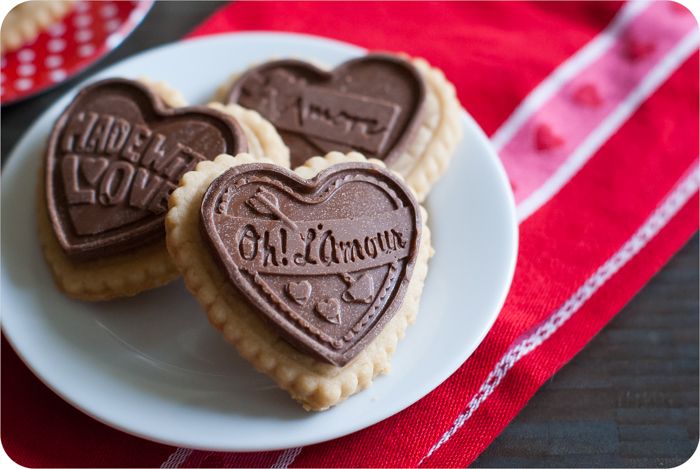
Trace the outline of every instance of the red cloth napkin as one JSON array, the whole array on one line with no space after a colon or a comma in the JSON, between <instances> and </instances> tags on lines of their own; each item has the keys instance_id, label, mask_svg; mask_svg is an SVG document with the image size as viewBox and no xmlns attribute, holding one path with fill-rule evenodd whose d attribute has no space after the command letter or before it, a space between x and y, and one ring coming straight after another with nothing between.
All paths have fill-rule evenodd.
<instances>
[{"instance_id":1,"label":"red cloth napkin","mask_svg":"<svg viewBox=\"0 0 700 469\"><path fill-rule=\"evenodd\" d=\"M50 392L24 367L4 340L2 348L2 441L8 454L26 466L417 466L465 466L475 459L521 409L540 386L579 351L698 229L698 29L691 14L674 3L622 4L602 2L563 3L262 3L229 4L198 28L192 36L242 30L278 30L320 35L350 42L372 49L403 51L427 59L455 83L461 102L492 139L512 180L520 221L520 252L512 288L496 324L470 359L448 380L412 407L363 431L327 443L281 451L242 454L195 451L147 442L111 429L78 412Z\"/></svg>"}]
</instances>

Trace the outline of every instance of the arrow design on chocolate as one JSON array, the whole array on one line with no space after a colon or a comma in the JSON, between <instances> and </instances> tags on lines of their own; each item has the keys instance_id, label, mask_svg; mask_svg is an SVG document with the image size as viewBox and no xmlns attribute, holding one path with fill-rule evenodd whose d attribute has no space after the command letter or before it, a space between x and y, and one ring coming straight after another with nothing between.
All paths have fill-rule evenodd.
<instances>
[{"instance_id":1,"label":"arrow design on chocolate","mask_svg":"<svg viewBox=\"0 0 700 469\"><path fill-rule=\"evenodd\" d=\"M247 204L259 214L276 216L280 220L282 221L295 231L299 230L298 229L297 225L279 209L279 201L275 195L269 191L263 188L259 188L255 195L249 199L248 198Z\"/></svg>"},{"instance_id":2,"label":"arrow design on chocolate","mask_svg":"<svg viewBox=\"0 0 700 469\"><path fill-rule=\"evenodd\" d=\"M233 196L233 191L229 186L226 190L222 196L222 200L219 205L218 208L219 213L226 215L228 213L228 209Z\"/></svg>"}]
</instances>

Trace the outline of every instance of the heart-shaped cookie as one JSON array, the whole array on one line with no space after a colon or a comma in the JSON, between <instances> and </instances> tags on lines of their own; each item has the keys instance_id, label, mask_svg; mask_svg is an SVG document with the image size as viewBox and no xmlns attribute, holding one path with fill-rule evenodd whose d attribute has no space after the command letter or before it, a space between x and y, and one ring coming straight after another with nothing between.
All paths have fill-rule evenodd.
<instances>
[{"instance_id":1,"label":"heart-shaped cookie","mask_svg":"<svg viewBox=\"0 0 700 469\"><path fill-rule=\"evenodd\" d=\"M245 134L232 117L207 107L197 106L173 109L166 106L149 88L138 82L124 79L109 79L92 84L81 91L58 119L51 134L46 154L46 172L45 177L47 205L54 232L65 254L72 260L88 260L120 253L144 245L162 237L164 233L163 222L168 196L177 185L180 177L201 161L211 159L222 153L236 154L247 149Z\"/></svg>"},{"instance_id":2,"label":"heart-shaped cookie","mask_svg":"<svg viewBox=\"0 0 700 469\"><path fill-rule=\"evenodd\" d=\"M310 157L335 150L342 151L358 150L370 157L381 159L390 167L394 166L421 126L421 119L425 111L426 89L422 76L410 62L399 57L386 54L371 54L341 64L331 71L324 71L309 63L290 59L269 62L249 70L239 77L229 91L226 100L257 111L275 125L285 142L290 147L292 166L298 166Z\"/></svg>"},{"instance_id":3,"label":"heart-shaped cookie","mask_svg":"<svg viewBox=\"0 0 700 469\"><path fill-rule=\"evenodd\" d=\"M344 366L378 335L403 301L418 254L422 224L419 206L407 187L391 172L374 164L364 163L347 163L335 165L307 180L286 169L270 164L254 163L233 167L213 181L205 193L200 209L201 225L213 255L230 281L274 327L291 344L319 359L338 366Z\"/></svg>"},{"instance_id":4,"label":"heart-shaped cookie","mask_svg":"<svg viewBox=\"0 0 700 469\"><path fill-rule=\"evenodd\" d=\"M230 169L259 161L247 153L234 156L220 155L213 161L203 163L182 178L180 187L171 194L166 222L166 243L172 260L182 274L186 286L202 306L210 323L234 346L240 355L259 371L266 374L308 410L324 410L367 388L377 376L388 372L399 342L416 317L432 251L430 229L425 223L427 215L420 205L420 241L411 273L404 271L401 284L389 289L386 295L395 295L389 308L396 307L395 313L386 308L377 322L367 334L376 334L346 366L336 366L303 348L295 347L266 315L235 286L218 251L212 244L202 224L202 202L205 193L212 183ZM327 329L353 327L353 307L358 312L374 303L379 285L369 268L361 273L349 268L347 273L332 276L331 280L338 288L333 291L319 291L312 276L294 274L285 286L280 275L276 281L274 293L289 305L293 312L303 311L304 317L321 324ZM266 225L279 227L280 219L300 227L309 220L288 216L285 211L289 201L307 206L319 186L328 178L355 190L356 181L336 178L324 171L347 162L386 168L380 160L368 160L358 153L343 154L332 152L323 157L313 158L293 171L297 176L290 179L274 176L282 186L275 184L276 189L288 184L299 190L282 196L273 189L257 190L253 186L247 201L234 197L236 186L226 195L225 188L218 207L225 212L262 210L271 213L267 216L251 212L252 226ZM245 256L251 258L256 248L263 248L268 255L268 265L272 264L270 237L266 245L264 235L260 245L251 236L221 240L241 247ZM345 199L341 190L333 202L343 205L351 216L353 209L375 215L384 208L367 206L367 202ZM364 183L371 200L382 191L381 186ZM401 200L408 189L403 181L403 189L393 193ZM363 253L374 255L371 240ZM275 253L279 265L282 247ZM305 248L299 260L308 259ZM386 192L387 200L393 200L394 194ZM286 245L288 264L291 244ZM405 261L407 267L413 258L412 253ZM296 196L305 193L300 202ZM361 228L356 222L353 230ZM276 208L283 216L275 215ZM314 179L319 173L322 180Z\"/></svg>"}]
</instances>

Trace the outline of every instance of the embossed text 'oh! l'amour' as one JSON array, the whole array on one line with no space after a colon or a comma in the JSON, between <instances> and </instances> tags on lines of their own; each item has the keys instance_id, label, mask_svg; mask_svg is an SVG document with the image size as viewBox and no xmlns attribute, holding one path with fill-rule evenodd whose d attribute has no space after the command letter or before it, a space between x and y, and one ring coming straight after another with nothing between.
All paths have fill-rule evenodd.
<instances>
[{"instance_id":1,"label":"embossed text 'oh! l'amour'","mask_svg":"<svg viewBox=\"0 0 700 469\"><path fill-rule=\"evenodd\" d=\"M277 220L255 219L216 214L221 220L216 224L224 231L220 233L221 238L235 241L235 245L228 246L228 251L238 267L253 272L293 275L314 275L357 271L391 263L408 256L411 241L400 223L408 217L408 208L402 208L378 216L355 219L323 220L315 222L296 222L297 230L293 230L285 223Z\"/></svg>"}]
</instances>

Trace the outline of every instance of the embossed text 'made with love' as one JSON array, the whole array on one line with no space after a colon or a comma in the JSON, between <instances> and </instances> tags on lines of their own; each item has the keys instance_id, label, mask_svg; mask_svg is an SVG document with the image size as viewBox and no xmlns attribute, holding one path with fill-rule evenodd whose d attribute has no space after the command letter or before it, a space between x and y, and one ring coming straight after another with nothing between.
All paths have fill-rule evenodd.
<instances>
[{"instance_id":1,"label":"embossed text 'made with love'","mask_svg":"<svg viewBox=\"0 0 700 469\"><path fill-rule=\"evenodd\" d=\"M246 138L235 120L226 115L205 107L169 108L143 84L125 79L110 79L95 83L81 91L58 120L51 135L46 156L46 197L54 232L65 253L74 260L84 260L119 253L163 237L163 220L169 195L176 187L180 177L199 162L224 153L236 154L247 149Z\"/></svg>"},{"instance_id":2,"label":"embossed text 'made with love'","mask_svg":"<svg viewBox=\"0 0 700 469\"><path fill-rule=\"evenodd\" d=\"M81 112L73 115L62 136L60 148L65 154L60 165L68 204L89 204L116 205L126 202L132 207L146 209L158 214L167 210L167 197L176 186L181 175L195 166L197 162L205 160L205 156L180 142L159 132L153 132L147 125L131 123L117 115L92 112ZM78 232L83 234L78 226Z\"/></svg>"}]
</instances>

